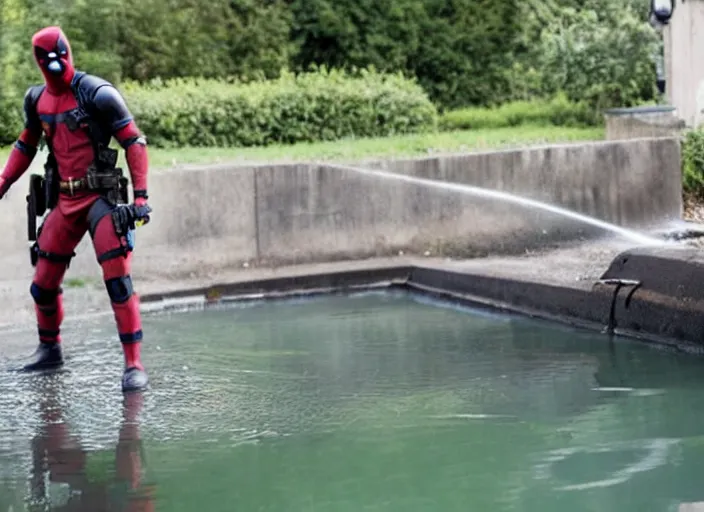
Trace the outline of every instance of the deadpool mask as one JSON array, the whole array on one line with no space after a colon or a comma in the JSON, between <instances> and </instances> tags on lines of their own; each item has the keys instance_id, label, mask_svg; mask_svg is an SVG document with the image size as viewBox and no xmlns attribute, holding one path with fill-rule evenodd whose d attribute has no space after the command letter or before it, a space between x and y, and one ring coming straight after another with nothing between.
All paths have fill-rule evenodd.
<instances>
[{"instance_id":1,"label":"deadpool mask","mask_svg":"<svg viewBox=\"0 0 704 512\"><path fill-rule=\"evenodd\" d=\"M62 30L58 27L46 27L35 34L32 39L32 43L35 59L43 75L48 86L55 88L68 85L73 77L74 71L71 50L68 40Z\"/></svg>"}]
</instances>

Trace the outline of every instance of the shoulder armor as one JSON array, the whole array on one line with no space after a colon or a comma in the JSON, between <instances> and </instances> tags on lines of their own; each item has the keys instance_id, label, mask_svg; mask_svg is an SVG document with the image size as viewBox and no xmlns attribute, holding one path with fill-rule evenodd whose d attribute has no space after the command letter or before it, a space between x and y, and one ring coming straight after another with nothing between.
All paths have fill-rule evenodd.
<instances>
[{"instance_id":1,"label":"shoulder armor","mask_svg":"<svg viewBox=\"0 0 704 512\"><path fill-rule=\"evenodd\" d=\"M122 96L114 85L108 81L96 76L80 72L77 72L72 83L73 89L79 105L83 107L87 114L97 120L101 125L105 134L110 134L115 132L128 124L132 121L132 116Z\"/></svg>"},{"instance_id":2,"label":"shoulder armor","mask_svg":"<svg viewBox=\"0 0 704 512\"><path fill-rule=\"evenodd\" d=\"M95 96L98 90L104 86L113 86L110 82L97 76L77 71L75 74L71 85L80 103L90 110L93 110Z\"/></svg>"},{"instance_id":3,"label":"shoulder armor","mask_svg":"<svg viewBox=\"0 0 704 512\"><path fill-rule=\"evenodd\" d=\"M41 133L42 129L37 109L37 105L41 96L45 89L45 85L35 85L28 88L25 94L23 103L24 119L25 128L36 134Z\"/></svg>"}]
</instances>

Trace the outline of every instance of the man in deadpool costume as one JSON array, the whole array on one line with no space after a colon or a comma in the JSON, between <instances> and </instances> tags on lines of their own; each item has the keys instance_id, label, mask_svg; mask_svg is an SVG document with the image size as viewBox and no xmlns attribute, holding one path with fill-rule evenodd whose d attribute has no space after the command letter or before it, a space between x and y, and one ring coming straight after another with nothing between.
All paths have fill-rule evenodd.
<instances>
[{"instance_id":1,"label":"man in deadpool costume","mask_svg":"<svg viewBox=\"0 0 704 512\"><path fill-rule=\"evenodd\" d=\"M32 38L34 57L44 77L44 84L29 87L24 98L25 125L0 176L0 198L29 167L36 153L40 139L44 137L50 152L42 187L49 212L38 232L34 248L33 263L37 265L30 290L35 305L38 327L39 346L23 370L30 371L57 367L63 364L60 330L64 315L61 284L76 247L87 232L90 234L111 303L124 354L125 366L122 382L123 392L144 390L148 384L148 378L140 357L142 334L138 295L133 290L130 274L133 229L139 221L148 222L147 187L148 162L146 144L123 98L112 84L98 77L74 69L70 44L61 28L52 26L38 31ZM134 203L127 205L127 181L116 167L117 152L108 146L113 136L124 149L132 181Z\"/></svg>"}]
</instances>

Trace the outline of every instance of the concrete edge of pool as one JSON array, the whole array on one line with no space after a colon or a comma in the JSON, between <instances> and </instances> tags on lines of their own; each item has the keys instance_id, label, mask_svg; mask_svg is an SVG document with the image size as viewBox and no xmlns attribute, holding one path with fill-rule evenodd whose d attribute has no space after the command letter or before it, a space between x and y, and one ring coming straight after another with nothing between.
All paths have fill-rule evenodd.
<instances>
[{"instance_id":1,"label":"concrete edge of pool","mask_svg":"<svg viewBox=\"0 0 704 512\"><path fill-rule=\"evenodd\" d=\"M691 352L704 352L704 291L697 286L704 278L704 260L699 250L677 247L633 249L621 252L600 270L600 278L569 282L564 279L554 279L547 268L541 272L518 270L511 275L490 272L491 259L485 265L465 266L435 261L407 260L396 265L340 261L336 267L323 272L284 272L275 277L257 278L158 293L143 294L140 298L145 309L154 311L176 308L201 307L233 301L258 300L336 293L346 293L374 289L403 289L445 300L538 318L625 337L635 338Z\"/></svg>"}]
</instances>

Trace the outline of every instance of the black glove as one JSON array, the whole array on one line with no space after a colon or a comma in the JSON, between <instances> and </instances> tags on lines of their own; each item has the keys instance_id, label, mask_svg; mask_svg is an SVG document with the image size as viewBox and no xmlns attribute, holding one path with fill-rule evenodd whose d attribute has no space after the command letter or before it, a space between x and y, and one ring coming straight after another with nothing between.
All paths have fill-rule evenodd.
<instances>
[{"instance_id":1,"label":"black glove","mask_svg":"<svg viewBox=\"0 0 704 512\"><path fill-rule=\"evenodd\" d=\"M134 204L126 205L119 205L113 210L112 215L113 223L118 236L125 236L131 230L136 229L136 223L140 222L144 224L148 223L150 219L149 214L152 210L150 206L145 203L139 206Z\"/></svg>"}]
</instances>

